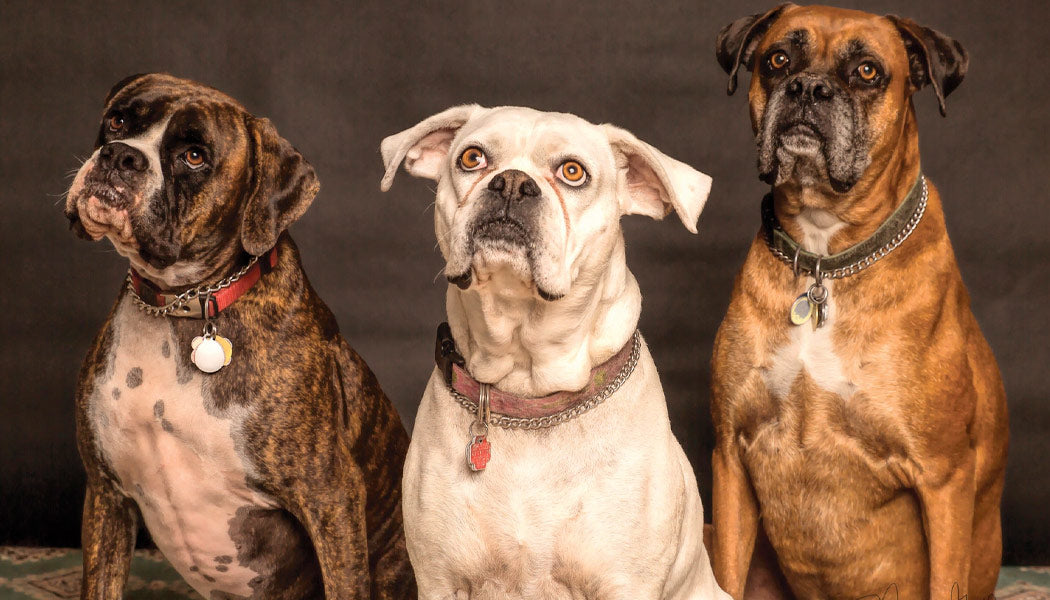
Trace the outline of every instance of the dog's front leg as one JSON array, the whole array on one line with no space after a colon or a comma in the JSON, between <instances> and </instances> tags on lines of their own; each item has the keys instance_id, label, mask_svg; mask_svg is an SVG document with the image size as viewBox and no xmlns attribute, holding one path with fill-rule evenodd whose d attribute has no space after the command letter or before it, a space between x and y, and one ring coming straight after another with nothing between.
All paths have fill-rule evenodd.
<instances>
[{"instance_id":1,"label":"dog's front leg","mask_svg":"<svg viewBox=\"0 0 1050 600\"><path fill-rule=\"evenodd\" d=\"M757 534L758 522L758 504L740 457L740 449L727 435L720 440L713 453L712 465L713 469L712 511L714 526L714 550L712 559L716 579L722 588L735 599L739 600L743 598L749 568Z\"/></svg>"},{"instance_id":2,"label":"dog's front leg","mask_svg":"<svg viewBox=\"0 0 1050 600\"><path fill-rule=\"evenodd\" d=\"M312 478L302 478L297 483L291 497L292 512L301 522L311 539L319 560L327 600L342 600L347 599L364 600L370 598L370 583L365 510L366 502L363 475L359 466L339 451L332 463L320 469L307 469L323 478L319 481Z\"/></svg>"},{"instance_id":3,"label":"dog's front leg","mask_svg":"<svg viewBox=\"0 0 1050 600\"><path fill-rule=\"evenodd\" d=\"M935 476L927 478L921 476L916 490L921 501L923 524L929 550L930 570L930 600L964 600L968 593L969 572L971 564L971 541L975 494L975 471L976 451L967 449L962 460L952 460L949 473L938 469L926 469Z\"/></svg>"},{"instance_id":4,"label":"dog's front leg","mask_svg":"<svg viewBox=\"0 0 1050 600\"><path fill-rule=\"evenodd\" d=\"M83 571L81 593L81 600L105 600L122 598L129 571L138 526L138 510L133 501L118 491L113 483L102 477L89 477L84 504L82 527Z\"/></svg>"}]
</instances>

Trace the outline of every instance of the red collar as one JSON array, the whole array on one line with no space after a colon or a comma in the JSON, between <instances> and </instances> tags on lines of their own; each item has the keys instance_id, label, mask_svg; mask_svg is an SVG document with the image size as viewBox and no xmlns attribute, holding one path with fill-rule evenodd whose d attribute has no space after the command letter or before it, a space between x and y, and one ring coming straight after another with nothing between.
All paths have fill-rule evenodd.
<instances>
[{"instance_id":1,"label":"red collar","mask_svg":"<svg viewBox=\"0 0 1050 600\"><path fill-rule=\"evenodd\" d=\"M208 295L200 295L184 304L178 309L170 313L170 316L193 318L215 317L245 293L264 275L272 271L276 265L278 256L277 248L275 246L270 252L263 256L242 276L229 284L229 286ZM153 284L138 273L135 269L130 268L130 283L135 293L146 304L157 307L163 307L174 301L178 295L161 291ZM204 303L207 303L207 311L205 315Z\"/></svg>"},{"instance_id":2,"label":"red collar","mask_svg":"<svg viewBox=\"0 0 1050 600\"><path fill-rule=\"evenodd\" d=\"M640 348L640 334L636 331L616 355L591 370L590 377L586 386L578 391L560 391L541 397L526 397L513 394L491 387L489 393L489 401L494 423L501 426L503 420L545 420L588 404L587 409L579 409L579 414L596 404L595 399L600 396L602 400L616 390L631 373L637 361ZM476 405L480 396L481 383L472 377L465 368L465 361L456 349L448 323L442 323L438 329L435 359L450 389ZM558 423L553 422L541 425L547 427Z\"/></svg>"}]
</instances>

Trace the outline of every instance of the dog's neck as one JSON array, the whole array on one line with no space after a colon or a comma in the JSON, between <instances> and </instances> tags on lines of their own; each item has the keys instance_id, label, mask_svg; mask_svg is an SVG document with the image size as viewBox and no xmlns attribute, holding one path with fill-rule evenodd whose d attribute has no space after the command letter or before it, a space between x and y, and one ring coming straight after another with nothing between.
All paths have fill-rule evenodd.
<instances>
[{"instance_id":1,"label":"dog's neck","mask_svg":"<svg viewBox=\"0 0 1050 600\"><path fill-rule=\"evenodd\" d=\"M591 369L612 357L627 343L637 326L641 302L638 284L626 264L623 237L620 233L604 266L593 275L580 274L564 298L551 302L539 298L534 290L508 269L496 269L485 280L464 291L450 284L447 296L447 311L454 338L470 372L478 381L491 384L507 392L530 397L542 396L559 391L576 391L589 383Z\"/></svg>"},{"instance_id":2,"label":"dog's neck","mask_svg":"<svg viewBox=\"0 0 1050 600\"><path fill-rule=\"evenodd\" d=\"M829 186L801 186L794 182L787 182L774 188L774 212L787 233L807 251L823 255L836 254L870 237L904 200L919 175L920 166L917 127L914 111L909 102L909 110L896 128L898 132L889 143L882 144L881 149L872 155L871 162L864 175L848 192L842 194L832 191Z\"/></svg>"}]
</instances>

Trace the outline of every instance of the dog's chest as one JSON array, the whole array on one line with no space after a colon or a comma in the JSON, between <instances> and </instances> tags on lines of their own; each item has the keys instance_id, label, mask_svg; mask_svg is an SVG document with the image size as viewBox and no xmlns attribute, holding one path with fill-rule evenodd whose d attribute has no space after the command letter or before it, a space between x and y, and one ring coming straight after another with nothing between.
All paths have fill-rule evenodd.
<instances>
[{"instance_id":1,"label":"dog's chest","mask_svg":"<svg viewBox=\"0 0 1050 600\"><path fill-rule=\"evenodd\" d=\"M246 484L251 464L238 443L245 412L240 408L216 409L210 393L209 376L199 371L188 361L189 348L180 347L167 319L146 315L124 300L113 319L113 338L107 370L97 381L88 405L89 417L100 452L126 494L137 502L147 527L159 548L189 583L206 595L213 589L250 596L248 582L259 574L238 564L235 526L238 516L253 508L274 508L274 502Z\"/></svg>"},{"instance_id":2,"label":"dog's chest","mask_svg":"<svg viewBox=\"0 0 1050 600\"><path fill-rule=\"evenodd\" d=\"M413 562L450 591L469 587L473 597L572 598L594 587L640 586L667 578L666 569L678 547L682 521L700 517L686 514L681 452L662 419L647 417L645 403L634 403L630 395L652 393L640 388L621 390L594 411L551 429L536 431L512 431L490 428L492 458L484 472L471 473L465 464L466 433L470 418L433 378L417 422L406 468L404 509L410 550Z\"/></svg>"},{"instance_id":3,"label":"dog's chest","mask_svg":"<svg viewBox=\"0 0 1050 600\"><path fill-rule=\"evenodd\" d=\"M893 361L888 360L893 345L870 333L871 343L845 342L842 332L857 330L858 324L847 314L838 314L833 287L825 326L815 330L810 323L789 327L781 343L767 346L767 338L754 339L757 350L736 348L754 357L751 388L761 392L736 396L735 423L747 468L773 537L790 535L801 548L813 540L823 540L820 551L827 550L826 560L842 560L842 548L851 547L848 538L862 526L854 519L880 510L900 516L911 510L897 502L900 489L908 486L912 443L901 408L908 391L901 388ZM782 533L777 531L779 524L794 523Z\"/></svg>"}]
</instances>

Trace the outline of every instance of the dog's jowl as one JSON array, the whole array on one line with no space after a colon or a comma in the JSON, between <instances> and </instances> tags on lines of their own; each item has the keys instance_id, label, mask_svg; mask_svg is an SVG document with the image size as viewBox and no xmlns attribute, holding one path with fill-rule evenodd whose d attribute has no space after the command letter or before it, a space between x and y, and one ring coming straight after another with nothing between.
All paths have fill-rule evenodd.
<instances>
[{"instance_id":1,"label":"dog's jowl","mask_svg":"<svg viewBox=\"0 0 1050 600\"><path fill-rule=\"evenodd\" d=\"M719 35L716 53L734 91L739 70L751 70L749 99L761 178L773 187L761 205L761 227L742 268L714 347L712 413L717 439L713 463L714 564L719 581L733 597L742 597L755 543L770 544L792 593L799 598L862 598L896 592L900 598L991 598L1001 557L1000 510L1008 432L1004 392L996 362L974 318L947 233L940 194L921 169L913 93L931 87L943 113L947 96L964 80L968 57L959 42L910 20L831 8L786 5L730 23Z\"/></svg>"},{"instance_id":2,"label":"dog's jowl","mask_svg":"<svg viewBox=\"0 0 1050 600\"><path fill-rule=\"evenodd\" d=\"M402 163L410 174L437 181L434 228L446 264L448 323L439 327L435 367L419 409L404 472L406 539L422 598L595 598L704 599L725 597L715 582L703 543L703 512L693 471L670 428L662 388L647 346L636 330L641 303L639 286L626 264L620 218L627 213L661 218L673 211L692 232L710 188L710 178L613 126L591 124L575 116L514 107L488 109L472 105L452 108L382 142L386 190Z\"/></svg>"},{"instance_id":3,"label":"dog's jowl","mask_svg":"<svg viewBox=\"0 0 1050 600\"><path fill-rule=\"evenodd\" d=\"M143 75L119 82L107 99L95 151L80 169L68 194L66 213L76 233L95 240L106 237L131 264L128 279L84 364L77 389L77 431L88 482L83 518L84 598L121 598L139 521L145 524L160 550L192 587L208 598L402 598L415 594L405 546L400 511L400 477L408 439L396 412L366 365L340 335L333 316L307 282L296 247L284 229L307 209L319 188L313 169L275 130L270 121L252 116L234 100L208 87L164 75Z\"/></svg>"}]
</instances>

